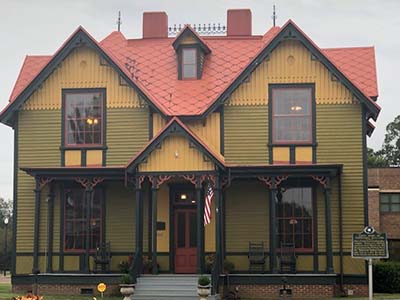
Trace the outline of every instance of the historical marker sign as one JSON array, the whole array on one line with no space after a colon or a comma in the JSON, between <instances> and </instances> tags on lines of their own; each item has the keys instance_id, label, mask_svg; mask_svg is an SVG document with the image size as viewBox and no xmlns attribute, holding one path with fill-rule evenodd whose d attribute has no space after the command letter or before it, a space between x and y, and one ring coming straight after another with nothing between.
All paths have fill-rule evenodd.
<instances>
[{"instance_id":1,"label":"historical marker sign","mask_svg":"<svg viewBox=\"0 0 400 300\"><path fill-rule=\"evenodd\" d=\"M367 226L362 233L357 234L353 234L352 253L352 257L354 258L371 259L388 258L388 253L387 238L385 233L377 233L373 227Z\"/></svg>"}]
</instances>

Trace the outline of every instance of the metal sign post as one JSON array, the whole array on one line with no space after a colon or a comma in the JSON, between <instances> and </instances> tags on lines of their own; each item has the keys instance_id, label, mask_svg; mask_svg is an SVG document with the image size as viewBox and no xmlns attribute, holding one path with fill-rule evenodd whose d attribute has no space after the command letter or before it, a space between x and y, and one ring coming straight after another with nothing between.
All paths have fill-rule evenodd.
<instances>
[{"instance_id":1,"label":"metal sign post","mask_svg":"<svg viewBox=\"0 0 400 300\"><path fill-rule=\"evenodd\" d=\"M373 300L373 268L372 261L373 259L388 258L388 249L387 238L385 233L377 233L372 226L368 226L364 228L362 233L357 234L353 234L352 247L352 257L364 259L368 261L368 269L369 291L369 300Z\"/></svg>"}]
</instances>

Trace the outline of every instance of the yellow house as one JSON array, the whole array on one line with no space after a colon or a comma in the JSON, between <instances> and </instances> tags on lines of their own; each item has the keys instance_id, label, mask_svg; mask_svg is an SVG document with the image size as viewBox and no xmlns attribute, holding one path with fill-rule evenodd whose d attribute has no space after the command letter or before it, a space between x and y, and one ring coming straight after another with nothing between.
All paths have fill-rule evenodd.
<instances>
[{"instance_id":1,"label":"yellow house","mask_svg":"<svg viewBox=\"0 0 400 300\"><path fill-rule=\"evenodd\" d=\"M330 296L352 290L357 294L367 293L365 263L351 258L351 234L362 230L367 223L366 136L374 131L369 119L376 120L379 110L374 47L320 49L291 19L281 27L273 27L263 35L252 35L251 12L246 10L228 10L226 33L221 26L169 28L166 13L143 13L143 38L130 40L120 32L113 32L101 41L97 41L80 26L52 56L27 56L7 106L0 115L0 121L14 129L15 138L14 201L14 247L12 280L14 291L26 291L37 280L41 293L86 292L102 281L112 286L118 284L123 260L130 263L129 272L137 284L137 299L147 299L146 279L162 285L163 278L176 280L193 279L193 274L211 273L213 294L226 293L228 266L230 287L240 285L241 297L279 295L284 276L294 296ZM152 296L162 300L163 290Z\"/></svg>"}]
</instances>

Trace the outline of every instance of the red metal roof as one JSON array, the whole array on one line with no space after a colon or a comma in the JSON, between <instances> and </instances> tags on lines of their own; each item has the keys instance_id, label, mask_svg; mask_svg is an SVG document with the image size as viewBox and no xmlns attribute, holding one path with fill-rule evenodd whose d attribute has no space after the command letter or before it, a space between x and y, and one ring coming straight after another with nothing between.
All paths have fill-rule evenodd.
<instances>
[{"instance_id":1,"label":"red metal roof","mask_svg":"<svg viewBox=\"0 0 400 300\"><path fill-rule=\"evenodd\" d=\"M132 80L166 115L175 116L190 116L201 115L225 90L237 77L243 70L270 42L280 31L280 27L272 27L264 36L236 37L201 37L212 51L205 60L202 78L198 80L178 80L176 53L172 45L174 38L142 39L127 39L119 32L113 32L98 44ZM362 48L350 48L320 49L325 56L357 87L368 97L374 97L378 96L374 47L364 47ZM10 102L14 101L47 64L53 56L27 56L10 98Z\"/></svg>"}]
</instances>

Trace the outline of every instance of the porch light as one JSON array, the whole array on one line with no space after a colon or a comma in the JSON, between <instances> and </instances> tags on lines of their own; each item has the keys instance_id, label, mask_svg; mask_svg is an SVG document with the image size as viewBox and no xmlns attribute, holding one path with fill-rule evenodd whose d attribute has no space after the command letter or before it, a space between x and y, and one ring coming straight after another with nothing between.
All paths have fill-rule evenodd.
<instances>
[{"instance_id":1,"label":"porch light","mask_svg":"<svg viewBox=\"0 0 400 300\"><path fill-rule=\"evenodd\" d=\"M181 194L180 199L182 200L186 200L187 199L187 195L185 194Z\"/></svg>"},{"instance_id":2,"label":"porch light","mask_svg":"<svg viewBox=\"0 0 400 300\"><path fill-rule=\"evenodd\" d=\"M303 109L302 106L296 105L291 107L291 111L301 111Z\"/></svg>"},{"instance_id":3,"label":"porch light","mask_svg":"<svg viewBox=\"0 0 400 300\"><path fill-rule=\"evenodd\" d=\"M92 125L93 123L93 119L92 118L88 118L87 121L87 122L88 125Z\"/></svg>"}]
</instances>

